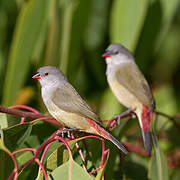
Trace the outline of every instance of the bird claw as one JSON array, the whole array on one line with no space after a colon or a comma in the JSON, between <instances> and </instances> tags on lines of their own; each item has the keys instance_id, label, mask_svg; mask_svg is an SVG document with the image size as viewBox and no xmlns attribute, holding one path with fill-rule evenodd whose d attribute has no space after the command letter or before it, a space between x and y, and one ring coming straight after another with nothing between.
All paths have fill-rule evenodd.
<instances>
[{"instance_id":1,"label":"bird claw","mask_svg":"<svg viewBox=\"0 0 180 180\"><path fill-rule=\"evenodd\" d=\"M115 114L111 120L112 121L114 121L115 120L117 125L120 125L120 121L121 117L120 114L117 114L116 116Z\"/></svg>"},{"instance_id":2,"label":"bird claw","mask_svg":"<svg viewBox=\"0 0 180 180\"><path fill-rule=\"evenodd\" d=\"M77 130L79 129L77 128L69 128L65 127L61 130L57 130L56 135L62 134L61 135L63 139L65 136L66 133L67 135L67 137L70 138L71 137L70 132Z\"/></svg>"},{"instance_id":3,"label":"bird claw","mask_svg":"<svg viewBox=\"0 0 180 180\"><path fill-rule=\"evenodd\" d=\"M131 113L132 114L132 118L136 118L136 116L133 112L134 109L132 108L130 108L120 114L114 115L114 116L111 120L111 121L116 120L118 126L119 124L120 126L120 122L121 118L122 118L130 114Z\"/></svg>"}]
</instances>

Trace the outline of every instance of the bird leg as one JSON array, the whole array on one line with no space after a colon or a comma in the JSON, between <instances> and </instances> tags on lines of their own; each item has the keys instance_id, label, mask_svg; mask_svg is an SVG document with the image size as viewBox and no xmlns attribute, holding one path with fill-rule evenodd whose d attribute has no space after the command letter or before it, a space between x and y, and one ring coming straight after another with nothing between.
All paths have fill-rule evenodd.
<instances>
[{"instance_id":1,"label":"bird leg","mask_svg":"<svg viewBox=\"0 0 180 180\"><path fill-rule=\"evenodd\" d=\"M65 136L66 133L67 135L67 137L70 138L71 136L70 137L70 132L77 130L79 129L77 128L71 128L65 127L61 130L57 130L56 135L62 134L61 135L63 139Z\"/></svg>"},{"instance_id":2,"label":"bird leg","mask_svg":"<svg viewBox=\"0 0 180 180\"><path fill-rule=\"evenodd\" d=\"M120 114L114 115L114 117L110 120L112 121L116 121L119 126L121 118L125 117L129 115L132 115L132 118L136 118L136 116L133 111L135 110L132 108L130 108Z\"/></svg>"}]
</instances>

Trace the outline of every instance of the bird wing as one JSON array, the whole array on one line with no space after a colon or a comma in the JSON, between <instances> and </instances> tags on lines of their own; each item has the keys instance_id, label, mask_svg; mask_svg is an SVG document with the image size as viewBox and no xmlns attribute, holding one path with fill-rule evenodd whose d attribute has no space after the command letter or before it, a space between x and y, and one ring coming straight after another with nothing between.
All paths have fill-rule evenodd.
<instances>
[{"instance_id":1,"label":"bird wing","mask_svg":"<svg viewBox=\"0 0 180 180\"><path fill-rule=\"evenodd\" d=\"M154 102L152 94L148 84L143 75L140 71L137 66L134 62L133 62L126 64L122 64L118 69L115 75L116 75L118 82L124 87L132 94L143 104L144 104L148 107L153 110L154 108Z\"/></svg>"},{"instance_id":2,"label":"bird wing","mask_svg":"<svg viewBox=\"0 0 180 180\"><path fill-rule=\"evenodd\" d=\"M71 84L67 83L61 87L58 87L56 90L53 94L52 100L56 106L57 106L61 109L67 112L74 113L84 117L89 118L99 123L100 122L99 118L92 110L72 86Z\"/></svg>"}]
</instances>

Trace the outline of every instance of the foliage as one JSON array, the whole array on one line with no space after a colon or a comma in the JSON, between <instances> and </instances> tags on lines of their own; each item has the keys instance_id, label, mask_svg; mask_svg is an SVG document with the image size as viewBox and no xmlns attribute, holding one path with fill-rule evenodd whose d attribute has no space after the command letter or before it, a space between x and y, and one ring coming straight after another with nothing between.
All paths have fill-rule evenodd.
<instances>
[{"instance_id":1,"label":"foliage","mask_svg":"<svg viewBox=\"0 0 180 180\"><path fill-rule=\"evenodd\" d=\"M171 118L180 110L180 81L179 77L180 65L179 61L180 55L180 38L179 33L180 27L179 0L128 0L124 1L120 0L59 0L18 0L14 1L8 0L1 0L0 5L0 82L2 86L0 93L1 104L6 107L17 104L25 104L35 108L42 112L46 112L40 96L40 90L31 77L41 65L56 65L66 74L69 80L78 91L87 101L90 106L100 115L101 119L111 119L114 115L123 111L124 109L109 90L105 75L105 63L101 56L107 46L113 42L120 42L133 52L137 63L152 88L156 103L156 110L171 116L167 117L158 115L154 123L155 132L158 138L159 148L155 150L153 156L148 158L135 152L129 154L125 157L120 155L114 146L106 141L106 149L111 149L105 169L98 171L93 177L102 178L105 172L106 179L176 179L180 176L178 159L179 141L178 137L180 132L178 118ZM37 148L50 137L58 128L44 121L32 122L28 118L24 124L19 124L19 119L13 116L0 114L0 125L2 129L0 143L0 179L8 178L13 169L21 165L33 157L33 152L27 151L16 154L16 159L11 159L13 152L25 148ZM80 156L70 141L68 145L72 148L73 159L67 160L67 152L62 143L53 142L48 151L46 158L48 166L49 160L54 161L51 157L56 156L58 164L54 164L53 173L67 174L69 164L71 160L72 172L76 171L84 177L93 178L78 165L83 167ZM136 119L126 120L121 121L120 125L113 130L113 134L119 139L138 145L142 142L140 130ZM88 172L100 166L101 156L101 144L95 139L88 139L87 144L91 159L87 161ZM19 179L42 179L38 164L34 161L20 172ZM84 150L83 146L80 141L80 148ZM42 150L38 156L42 156Z\"/></svg>"}]
</instances>

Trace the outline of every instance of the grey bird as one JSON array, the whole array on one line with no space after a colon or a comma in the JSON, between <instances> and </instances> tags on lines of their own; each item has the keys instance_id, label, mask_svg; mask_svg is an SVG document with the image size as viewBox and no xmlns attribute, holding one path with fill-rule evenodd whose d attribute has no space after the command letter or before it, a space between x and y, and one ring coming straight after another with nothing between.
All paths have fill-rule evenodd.
<instances>
[{"instance_id":1,"label":"grey bird","mask_svg":"<svg viewBox=\"0 0 180 180\"><path fill-rule=\"evenodd\" d=\"M81 97L73 87L67 80L65 76L57 67L51 66L45 66L38 69L37 73L31 78L38 79L42 87L41 90L42 98L50 114L57 120L65 126L72 128L77 128L81 131L98 135L111 141L120 149L127 155L127 149L116 139L101 126L100 123L101 122L99 118L87 104Z\"/></svg>"},{"instance_id":2,"label":"grey bird","mask_svg":"<svg viewBox=\"0 0 180 180\"><path fill-rule=\"evenodd\" d=\"M147 151L148 155L151 155L152 147L151 134L155 143L155 140L152 132L151 121L153 118L153 113L155 109L155 104L152 93L148 84L146 80L136 64L133 55L129 51L129 50L122 45L117 43L109 45L108 47L103 55L105 58L107 66L106 73L108 83L112 91L119 101L125 106L134 110L138 118L141 129L145 147Z\"/></svg>"}]
</instances>

